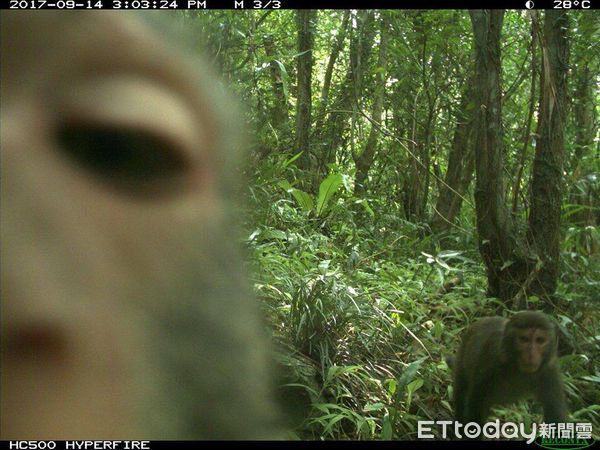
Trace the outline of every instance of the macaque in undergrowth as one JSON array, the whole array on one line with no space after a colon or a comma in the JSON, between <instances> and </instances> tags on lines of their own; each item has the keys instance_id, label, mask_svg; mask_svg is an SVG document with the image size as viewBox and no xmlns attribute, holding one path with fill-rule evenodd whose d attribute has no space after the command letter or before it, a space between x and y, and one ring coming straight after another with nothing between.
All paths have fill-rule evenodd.
<instances>
[{"instance_id":1,"label":"macaque in undergrowth","mask_svg":"<svg viewBox=\"0 0 600 450\"><path fill-rule=\"evenodd\" d=\"M490 413L490 408L495 405L505 405L529 396L535 397L543 407L545 422L552 423L564 422L568 419L564 391L557 360L557 336L554 324L542 312L522 311L507 319L500 317L489 317L478 320L465 331L457 356L448 359L454 373L454 399L455 419L464 424L471 422L484 423Z\"/></svg>"}]
</instances>

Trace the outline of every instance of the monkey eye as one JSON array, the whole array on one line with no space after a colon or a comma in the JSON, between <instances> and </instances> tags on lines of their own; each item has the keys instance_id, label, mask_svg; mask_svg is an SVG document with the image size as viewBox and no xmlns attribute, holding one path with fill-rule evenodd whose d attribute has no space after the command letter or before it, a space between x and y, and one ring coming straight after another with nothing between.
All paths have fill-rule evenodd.
<instances>
[{"instance_id":1,"label":"monkey eye","mask_svg":"<svg viewBox=\"0 0 600 450\"><path fill-rule=\"evenodd\" d=\"M172 187L172 181L177 181L186 171L188 164L181 152L174 150L172 145L149 131L122 127L79 124L68 124L59 128L57 138L65 154L73 161L97 177L124 192L139 197L154 195L159 191Z\"/></svg>"},{"instance_id":2,"label":"monkey eye","mask_svg":"<svg viewBox=\"0 0 600 450\"><path fill-rule=\"evenodd\" d=\"M542 344L546 343L547 339L544 337L537 337L536 339L536 343L538 344Z\"/></svg>"},{"instance_id":3,"label":"monkey eye","mask_svg":"<svg viewBox=\"0 0 600 450\"><path fill-rule=\"evenodd\" d=\"M518 341L521 343L525 343L529 342L529 337L525 335L522 335L518 337Z\"/></svg>"}]
</instances>

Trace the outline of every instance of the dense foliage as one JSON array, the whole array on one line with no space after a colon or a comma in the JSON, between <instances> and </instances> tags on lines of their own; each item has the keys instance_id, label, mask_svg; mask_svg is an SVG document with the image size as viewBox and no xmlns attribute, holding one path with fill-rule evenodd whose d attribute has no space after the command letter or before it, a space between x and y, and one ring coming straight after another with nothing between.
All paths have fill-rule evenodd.
<instances>
[{"instance_id":1,"label":"dense foliage","mask_svg":"<svg viewBox=\"0 0 600 450\"><path fill-rule=\"evenodd\" d=\"M526 228L538 193L532 183L536 147L544 134L539 123L541 97L551 75L548 63L552 42L543 27L544 14L516 11L505 13L500 36L501 112L496 145L500 146L499 193L514 236L519 255L500 262L502 270L522 258L527 270L509 299L492 297L478 237L475 189L478 132L477 79L473 25L467 11L214 11L185 13L185 20L202 31L217 65L246 109L250 146L245 230L257 295L265 305L279 349L285 404L298 407L294 436L313 439L416 439L416 421L450 419L451 374L443 358L456 348L461 331L480 316L506 315L518 307L542 309L554 316L561 331L561 360L572 417L600 429L600 234L600 175L598 127L600 68L600 14L594 11L568 13L568 63L555 69L567 79L565 110L550 132L564 131L562 174L541 183L560 188L559 257L555 292L540 294L529 289L530 275L544 270L544 254L538 242L531 246ZM528 422L539 419L539 406L532 403L495 410L499 419Z\"/></svg>"}]
</instances>

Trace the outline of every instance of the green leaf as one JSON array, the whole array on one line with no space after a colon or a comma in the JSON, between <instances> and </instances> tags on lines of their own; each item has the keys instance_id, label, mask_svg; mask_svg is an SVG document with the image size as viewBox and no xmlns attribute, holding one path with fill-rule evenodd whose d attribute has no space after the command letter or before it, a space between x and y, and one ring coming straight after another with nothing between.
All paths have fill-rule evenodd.
<instances>
[{"instance_id":1,"label":"green leaf","mask_svg":"<svg viewBox=\"0 0 600 450\"><path fill-rule=\"evenodd\" d=\"M293 189L291 192L301 208L306 212L312 211L313 207L313 201L311 196L307 193L298 189Z\"/></svg>"},{"instance_id":2,"label":"green leaf","mask_svg":"<svg viewBox=\"0 0 600 450\"><path fill-rule=\"evenodd\" d=\"M287 241L288 236L287 235L284 231L275 229L271 229L273 230L266 230L264 233L265 238L268 239L275 239L285 241Z\"/></svg>"},{"instance_id":3,"label":"green leaf","mask_svg":"<svg viewBox=\"0 0 600 450\"><path fill-rule=\"evenodd\" d=\"M313 201L311 196L307 193L291 186L291 184L286 180L278 181L278 185L292 195L296 200L296 201L303 211L308 212L313 209Z\"/></svg>"},{"instance_id":4,"label":"green leaf","mask_svg":"<svg viewBox=\"0 0 600 450\"><path fill-rule=\"evenodd\" d=\"M364 408L365 413L366 412L379 411L383 409L385 405L383 403L379 402L371 404L366 404Z\"/></svg>"},{"instance_id":5,"label":"green leaf","mask_svg":"<svg viewBox=\"0 0 600 450\"><path fill-rule=\"evenodd\" d=\"M408 365L403 371L398 381L398 394L402 393L409 382L411 382L422 364L427 357L423 357Z\"/></svg>"},{"instance_id":6,"label":"green leaf","mask_svg":"<svg viewBox=\"0 0 600 450\"><path fill-rule=\"evenodd\" d=\"M464 252L452 250L441 250L437 255L438 258L449 259L460 255Z\"/></svg>"},{"instance_id":7,"label":"green leaf","mask_svg":"<svg viewBox=\"0 0 600 450\"><path fill-rule=\"evenodd\" d=\"M590 376L586 376L580 377L584 380L589 381L595 383L600 383L600 376L592 375L588 375Z\"/></svg>"},{"instance_id":8,"label":"green leaf","mask_svg":"<svg viewBox=\"0 0 600 450\"><path fill-rule=\"evenodd\" d=\"M287 180L282 180L280 181L276 184L287 192L292 192L290 191L294 188L293 187Z\"/></svg>"},{"instance_id":9,"label":"green leaf","mask_svg":"<svg viewBox=\"0 0 600 450\"><path fill-rule=\"evenodd\" d=\"M355 201L355 204L361 204L364 208L367 213L372 217L376 216L373 210L370 206L367 200L363 199L360 199Z\"/></svg>"},{"instance_id":10,"label":"green leaf","mask_svg":"<svg viewBox=\"0 0 600 450\"><path fill-rule=\"evenodd\" d=\"M278 60L274 60L277 65L278 65L281 75L282 86L283 88L285 98L288 99L289 96L288 83L289 76L285 67L285 65Z\"/></svg>"},{"instance_id":11,"label":"green leaf","mask_svg":"<svg viewBox=\"0 0 600 450\"><path fill-rule=\"evenodd\" d=\"M328 424L324 430L324 433L327 434L331 433L335 424L344 419L347 418L345 415L339 414L338 415L332 416L331 419Z\"/></svg>"},{"instance_id":12,"label":"green leaf","mask_svg":"<svg viewBox=\"0 0 600 450\"><path fill-rule=\"evenodd\" d=\"M389 394L393 396L395 394L397 387L397 381L394 379L390 379L389 381L388 390Z\"/></svg>"},{"instance_id":13,"label":"green leaf","mask_svg":"<svg viewBox=\"0 0 600 450\"><path fill-rule=\"evenodd\" d=\"M383 440L391 440L393 436L393 428L391 420L389 414L386 414L383 419L381 438Z\"/></svg>"},{"instance_id":14,"label":"green leaf","mask_svg":"<svg viewBox=\"0 0 600 450\"><path fill-rule=\"evenodd\" d=\"M453 270L452 269L445 261L439 258L436 258L435 261L442 267L448 270L449 271Z\"/></svg>"},{"instance_id":15,"label":"green leaf","mask_svg":"<svg viewBox=\"0 0 600 450\"><path fill-rule=\"evenodd\" d=\"M331 199L342 184L342 174L330 174L326 179L321 182L319 189L319 193L317 201L316 212L317 216L321 216L327 209L327 207Z\"/></svg>"},{"instance_id":16,"label":"green leaf","mask_svg":"<svg viewBox=\"0 0 600 450\"><path fill-rule=\"evenodd\" d=\"M423 379L419 378L418 378L409 383L407 386L408 395L407 400L407 404L406 409L409 410L412 402L413 393L415 392L422 387L424 383Z\"/></svg>"},{"instance_id":17,"label":"green leaf","mask_svg":"<svg viewBox=\"0 0 600 450\"><path fill-rule=\"evenodd\" d=\"M442 322L440 321L435 321L434 326L432 330L432 332L435 338L438 339L441 337L444 331L444 326Z\"/></svg>"},{"instance_id":18,"label":"green leaf","mask_svg":"<svg viewBox=\"0 0 600 450\"><path fill-rule=\"evenodd\" d=\"M305 151L300 151L300 152L290 158L283 163L283 167L286 168L300 157L304 152Z\"/></svg>"},{"instance_id":19,"label":"green leaf","mask_svg":"<svg viewBox=\"0 0 600 450\"><path fill-rule=\"evenodd\" d=\"M256 238L261 234L261 230L259 229L255 229L250 235L247 240L250 242L254 240Z\"/></svg>"},{"instance_id":20,"label":"green leaf","mask_svg":"<svg viewBox=\"0 0 600 450\"><path fill-rule=\"evenodd\" d=\"M410 394L414 393L415 392L422 387L424 383L423 379L419 378L414 380L406 386L409 393Z\"/></svg>"},{"instance_id":21,"label":"green leaf","mask_svg":"<svg viewBox=\"0 0 600 450\"><path fill-rule=\"evenodd\" d=\"M323 260L319 262L318 267L319 270L322 274L326 274L329 269L331 262L331 260Z\"/></svg>"}]
</instances>

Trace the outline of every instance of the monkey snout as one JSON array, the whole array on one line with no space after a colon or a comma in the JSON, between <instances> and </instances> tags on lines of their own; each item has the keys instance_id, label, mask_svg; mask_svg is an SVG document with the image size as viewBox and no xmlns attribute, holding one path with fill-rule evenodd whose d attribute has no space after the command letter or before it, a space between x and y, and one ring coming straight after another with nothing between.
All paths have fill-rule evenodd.
<instances>
[{"instance_id":1,"label":"monkey snout","mask_svg":"<svg viewBox=\"0 0 600 450\"><path fill-rule=\"evenodd\" d=\"M22 360L27 359L39 359L59 361L64 359L68 353L69 341L67 330L58 324L51 321L39 321L26 323L9 330L3 338L4 341L3 346L5 349L7 357L17 358Z\"/></svg>"}]
</instances>

